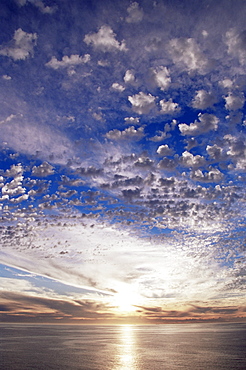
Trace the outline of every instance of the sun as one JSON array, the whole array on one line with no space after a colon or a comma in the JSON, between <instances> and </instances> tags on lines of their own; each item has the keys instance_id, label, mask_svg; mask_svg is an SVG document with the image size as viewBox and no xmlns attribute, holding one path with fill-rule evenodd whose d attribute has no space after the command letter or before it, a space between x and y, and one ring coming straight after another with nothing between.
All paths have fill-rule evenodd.
<instances>
[{"instance_id":1,"label":"sun","mask_svg":"<svg viewBox=\"0 0 246 370\"><path fill-rule=\"evenodd\" d=\"M140 295L130 287L128 286L121 286L117 293L113 296L113 303L118 312L124 313L128 313L132 312L132 313L138 309L137 305L140 304Z\"/></svg>"}]
</instances>

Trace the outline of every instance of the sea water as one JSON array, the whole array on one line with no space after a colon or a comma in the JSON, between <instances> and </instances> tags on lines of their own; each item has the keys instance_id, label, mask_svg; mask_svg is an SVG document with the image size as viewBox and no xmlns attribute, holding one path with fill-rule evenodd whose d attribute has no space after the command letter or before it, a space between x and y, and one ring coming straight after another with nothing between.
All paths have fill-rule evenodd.
<instances>
[{"instance_id":1,"label":"sea water","mask_svg":"<svg viewBox=\"0 0 246 370\"><path fill-rule=\"evenodd\" d=\"M0 324L0 370L75 370L79 369L88 370L161 370L165 369L214 370L221 369L225 370L246 369L246 323L225 324L219 323L215 324L178 324L139 326L129 325L107 326L43 325Z\"/></svg>"}]
</instances>

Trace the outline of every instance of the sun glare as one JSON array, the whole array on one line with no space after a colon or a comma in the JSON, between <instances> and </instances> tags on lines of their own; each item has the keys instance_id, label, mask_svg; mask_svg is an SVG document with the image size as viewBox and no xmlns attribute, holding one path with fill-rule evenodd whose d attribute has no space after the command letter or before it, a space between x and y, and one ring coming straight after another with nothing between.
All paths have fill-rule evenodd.
<instances>
[{"instance_id":1,"label":"sun glare","mask_svg":"<svg viewBox=\"0 0 246 370\"><path fill-rule=\"evenodd\" d=\"M113 303L116 307L117 311L126 313L129 312L133 312L137 310L137 308L135 305L139 304L139 300L140 300L139 294L138 294L127 287L121 287L118 291L118 293L114 295L113 299Z\"/></svg>"}]
</instances>

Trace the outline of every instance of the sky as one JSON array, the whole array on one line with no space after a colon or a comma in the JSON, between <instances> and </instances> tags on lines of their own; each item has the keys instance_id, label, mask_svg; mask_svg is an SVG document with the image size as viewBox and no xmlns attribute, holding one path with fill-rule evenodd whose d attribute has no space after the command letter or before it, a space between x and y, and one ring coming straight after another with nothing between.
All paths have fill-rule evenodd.
<instances>
[{"instance_id":1,"label":"sky","mask_svg":"<svg viewBox=\"0 0 246 370\"><path fill-rule=\"evenodd\" d=\"M136 323L140 324L245 320L246 233L245 228L246 204L245 180L246 174L246 118L245 114L246 66L246 3L239 0L145 0L136 2L125 0L1 0L0 5L0 210L0 322L74 323L79 324Z\"/></svg>"}]
</instances>

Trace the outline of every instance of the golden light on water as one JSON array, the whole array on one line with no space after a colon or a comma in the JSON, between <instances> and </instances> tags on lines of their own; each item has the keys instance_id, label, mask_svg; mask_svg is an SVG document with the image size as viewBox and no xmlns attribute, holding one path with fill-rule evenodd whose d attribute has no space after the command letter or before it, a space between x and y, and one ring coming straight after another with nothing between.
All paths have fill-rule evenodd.
<instances>
[{"instance_id":1,"label":"golden light on water","mask_svg":"<svg viewBox=\"0 0 246 370\"><path fill-rule=\"evenodd\" d=\"M133 326L131 325L122 325L120 328L120 341L118 359L118 363L114 370L127 370L131 369L132 370L137 369L136 343L135 342L135 330Z\"/></svg>"}]
</instances>

